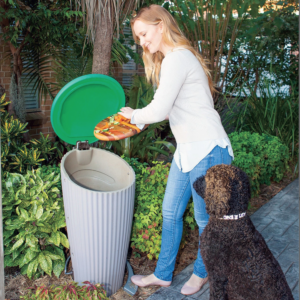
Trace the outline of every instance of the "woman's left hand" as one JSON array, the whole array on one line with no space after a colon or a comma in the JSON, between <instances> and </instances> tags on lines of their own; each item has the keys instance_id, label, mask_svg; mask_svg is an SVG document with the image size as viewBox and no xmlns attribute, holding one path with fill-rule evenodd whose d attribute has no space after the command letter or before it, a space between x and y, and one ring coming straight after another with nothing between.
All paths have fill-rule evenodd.
<instances>
[{"instance_id":1,"label":"woman's left hand","mask_svg":"<svg viewBox=\"0 0 300 300\"><path fill-rule=\"evenodd\" d=\"M131 119L133 111L135 110L129 107L124 107L119 110L122 111L117 113L120 114L126 118L129 119Z\"/></svg>"}]
</instances>

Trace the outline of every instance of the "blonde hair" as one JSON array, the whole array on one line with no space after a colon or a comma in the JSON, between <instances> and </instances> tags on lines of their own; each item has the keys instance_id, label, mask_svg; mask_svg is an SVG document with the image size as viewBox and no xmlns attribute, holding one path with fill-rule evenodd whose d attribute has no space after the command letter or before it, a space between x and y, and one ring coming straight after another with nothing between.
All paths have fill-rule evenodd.
<instances>
[{"instance_id":1,"label":"blonde hair","mask_svg":"<svg viewBox=\"0 0 300 300\"><path fill-rule=\"evenodd\" d=\"M147 24L154 25L158 25L162 21L164 24L164 28L162 36L164 43L169 46L174 47L179 47L187 49L191 51L196 57L200 63L208 79L209 87L213 97L216 91L214 84L211 77L210 71L207 66L206 61L192 46L191 44L181 31L178 25L172 16L167 10L162 7L158 5L153 4L148 7L145 7L140 10L135 17L132 18L130 22L132 31L133 37L136 43L139 44L139 37L135 35L133 28L135 20L139 20ZM143 50L142 58L144 63L146 76L147 80L159 86L159 75L162 61L164 57L163 53L159 51L155 53L151 54L146 47L142 46Z\"/></svg>"}]
</instances>

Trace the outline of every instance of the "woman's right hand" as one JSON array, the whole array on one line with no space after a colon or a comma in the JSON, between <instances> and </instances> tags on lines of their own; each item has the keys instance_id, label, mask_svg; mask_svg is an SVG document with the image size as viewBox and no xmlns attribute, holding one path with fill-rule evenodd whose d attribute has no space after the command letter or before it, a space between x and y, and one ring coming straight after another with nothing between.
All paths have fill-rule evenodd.
<instances>
[{"instance_id":1,"label":"woman's right hand","mask_svg":"<svg viewBox=\"0 0 300 300\"><path fill-rule=\"evenodd\" d=\"M122 107L118 113L119 114L128 119L131 119L132 118L132 114L134 110L132 108L128 107Z\"/></svg>"},{"instance_id":2,"label":"woman's right hand","mask_svg":"<svg viewBox=\"0 0 300 300\"><path fill-rule=\"evenodd\" d=\"M169 120L169 116L168 114L165 118L165 120Z\"/></svg>"}]
</instances>

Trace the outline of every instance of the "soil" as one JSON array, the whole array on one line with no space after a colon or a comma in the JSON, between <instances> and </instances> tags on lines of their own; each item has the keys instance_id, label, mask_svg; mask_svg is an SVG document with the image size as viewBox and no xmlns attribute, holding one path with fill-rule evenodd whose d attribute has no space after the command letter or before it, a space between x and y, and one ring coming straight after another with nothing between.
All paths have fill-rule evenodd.
<instances>
[{"instance_id":1,"label":"soil","mask_svg":"<svg viewBox=\"0 0 300 300\"><path fill-rule=\"evenodd\" d=\"M28 287L46 285L44 286L55 285L60 285L72 281L72 275L61 275L59 279L54 276L50 277L47 275L34 281L20 274L19 269L15 267L16 268L5 268L5 295L6 299L15 300L19 299L20 295L24 295ZM292 163L290 165L290 171L286 171L284 178L278 183L272 181L270 186L262 185L261 184L259 196L251 199L250 202L250 209L246 212L251 215L272 198L280 191L298 177L298 174L292 174L296 164ZM194 230L188 230L185 244L179 251L177 258L174 273L174 277L196 259L198 248L198 229ZM157 260L150 260L144 255L138 258L135 257L134 252L132 252L129 258L134 274L147 275L154 272ZM131 296L128 294L121 288L108 299L115 300L144 300L157 290L160 287L148 287L146 288L139 288L135 295ZM170 161L170 158L160 157L157 159ZM124 277L123 287L127 280L127 271Z\"/></svg>"}]
</instances>

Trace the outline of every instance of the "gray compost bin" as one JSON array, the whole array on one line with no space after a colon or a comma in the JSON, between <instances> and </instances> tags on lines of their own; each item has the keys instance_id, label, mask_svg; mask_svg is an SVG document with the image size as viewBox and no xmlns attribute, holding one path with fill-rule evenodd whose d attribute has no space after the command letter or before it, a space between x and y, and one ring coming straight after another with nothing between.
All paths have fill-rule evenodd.
<instances>
[{"instance_id":1,"label":"gray compost bin","mask_svg":"<svg viewBox=\"0 0 300 300\"><path fill-rule=\"evenodd\" d=\"M110 152L95 148L87 150L79 150L75 149L67 153L63 158L61 164L61 174L64 205L73 270L74 280L80 283L87 280L91 282L104 284L108 295L115 293L123 284L127 253L129 245L133 214L135 189L135 175L133 169L120 157Z\"/></svg>"},{"instance_id":2,"label":"gray compost bin","mask_svg":"<svg viewBox=\"0 0 300 300\"><path fill-rule=\"evenodd\" d=\"M103 284L109 296L114 293L122 286L124 275L133 217L135 188L135 173L128 163L117 155L108 151L88 146L98 140L94 135L94 128L103 119L116 113L125 105L125 97L123 89L117 81L105 75L93 74L80 77L72 81L60 90L51 106L51 121L53 129L62 140L72 145L77 145L64 155L61 162L61 174L64 206L73 272L74 280L80 284L85 281Z\"/></svg>"}]
</instances>

